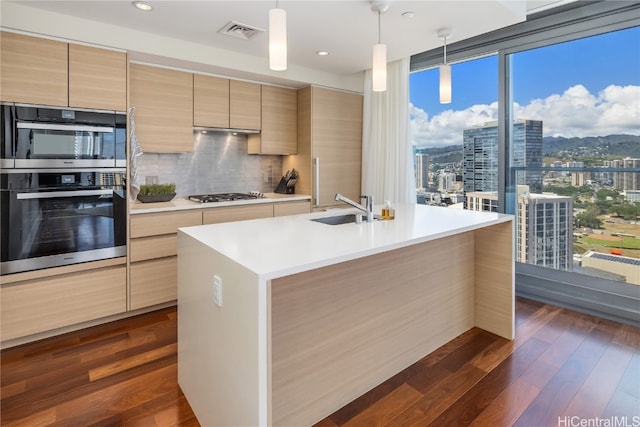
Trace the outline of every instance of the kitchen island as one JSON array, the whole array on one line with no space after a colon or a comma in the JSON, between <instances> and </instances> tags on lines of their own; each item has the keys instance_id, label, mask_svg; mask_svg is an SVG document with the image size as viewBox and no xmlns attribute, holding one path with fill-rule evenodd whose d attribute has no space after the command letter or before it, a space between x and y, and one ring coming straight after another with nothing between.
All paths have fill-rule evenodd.
<instances>
[{"instance_id":1,"label":"kitchen island","mask_svg":"<svg viewBox=\"0 0 640 427\"><path fill-rule=\"evenodd\" d=\"M178 382L201 424L207 426L310 425L318 421L474 326L512 340L514 332L514 292L513 219L508 215L418 205L397 207L395 220L330 225L310 220L356 211L342 209L301 215L183 228L178 231Z\"/></svg>"}]
</instances>

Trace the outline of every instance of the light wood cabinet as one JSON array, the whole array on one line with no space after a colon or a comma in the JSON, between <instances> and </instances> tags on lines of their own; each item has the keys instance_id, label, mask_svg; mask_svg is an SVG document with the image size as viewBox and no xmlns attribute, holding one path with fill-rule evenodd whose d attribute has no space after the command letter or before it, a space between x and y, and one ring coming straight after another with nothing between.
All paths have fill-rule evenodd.
<instances>
[{"instance_id":1,"label":"light wood cabinet","mask_svg":"<svg viewBox=\"0 0 640 427\"><path fill-rule=\"evenodd\" d=\"M67 274L56 275L3 285L1 289L1 340L5 341L55 329L116 314L126 312L126 265L118 266L86 270Z\"/></svg>"},{"instance_id":2,"label":"light wood cabinet","mask_svg":"<svg viewBox=\"0 0 640 427\"><path fill-rule=\"evenodd\" d=\"M160 153L177 152L193 152L193 77L191 73L137 64L130 64L130 105L135 107L135 123L136 135L142 147L143 151Z\"/></svg>"},{"instance_id":3,"label":"light wood cabinet","mask_svg":"<svg viewBox=\"0 0 640 427\"><path fill-rule=\"evenodd\" d=\"M229 128L230 90L230 83L228 79L198 74L194 74L194 113L193 122L194 126L226 128Z\"/></svg>"},{"instance_id":4,"label":"light wood cabinet","mask_svg":"<svg viewBox=\"0 0 640 427\"><path fill-rule=\"evenodd\" d=\"M274 217L310 213L310 201L294 201L296 202L276 203L274 205Z\"/></svg>"},{"instance_id":5,"label":"light wood cabinet","mask_svg":"<svg viewBox=\"0 0 640 427\"><path fill-rule=\"evenodd\" d=\"M68 107L68 43L6 32L0 32L1 43L0 72L0 100L8 102L16 102Z\"/></svg>"},{"instance_id":6,"label":"light wood cabinet","mask_svg":"<svg viewBox=\"0 0 640 427\"><path fill-rule=\"evenodd\" d=\"M130 309L133 310L175 300L177 296L177 229L181 227L193 226L202 224L202 213L201 209L172 212L164 212L130 215L130 247L129 252L130 262Z\"/></svg>"},{"instance_id":7,"label":"light wood cabinet","mask_svg":"<svg viewBox=\"0 0 640 427\"><path fill-rule=\"evenodd\" d=\"M177 256L171 256L147 261L132 263L130 269L130 279L131 283L130 294L130 309L134 310L167 302L172 301L177 299Z\"/></svg>"},{"instance_id":8,"label":"light wood cabinet","mask_svg":"<svg viewBox=\"0 0 640 427\"><path fill-rule=\"evenodd\" d=\"M273 217L274 208L274 204L270 203L263 204L256 204L240 206L230 206L204 210L203 213L203 224L211 224L228 222L264 218Z\"/></svg>"},{"instance_id":9,"label":"light wood cabinet","mask_svg":"<svg viewBox=\"0 0 640 427\"><path fill-rule=\"evenodd\" d=\"M248 139L248 154L263 154L286 155L297 153L297 94L296 90L262 85L262 116L261 135L250 135Z\"/></svg>"},{"instance_id":10,"label":"light wood cabinet","mask_svg":"<svg viewBox=\"0 0 640 427\"><path fill-rule=\"evenodd\" d=\"M230 80L229 85L229 128L261 130L261 85L259 84L234 80Z\"/></svg>"},{"instance_id":11,"label":"light wood cabinet","mask_svg":"<svg viewBox=\"0 0 640 427\"><path fill-rule=\"evenodd\" d=\"M126 74L127 66L126 53L82 45L68 43L1 31L1 84L0 97L2 101L67 107L126 111Z\"/></svg>"},{"instance_id":12,"label":"light wood cabinet","mask_svg":"<svg viewBox=\"0 0 640 427\"><path fill-rule=\"evenodd\" d=\"M298 90L298 155L284 157L282 170L298 169L299 176L295 191L312 195L312 208L322 208L339 205L334 198L336 192L358 202L361 190L362 107L363 100L361 95L314 87L309 87ZM315 180L319 175L319 181Z\"/></svg>"},{"instance_id":13,"label":"light wood cabinet","mask_svg":"<svg viewBox=\"0 0 640 427\"><path fill-rule=\"evenodd\" d=\"M126 53L87 46L74 44L69 44L69 106L74 107L122 111L126 111L126 92L127 88L126 79L127 58Z\"/></svg>"}]
</instances>

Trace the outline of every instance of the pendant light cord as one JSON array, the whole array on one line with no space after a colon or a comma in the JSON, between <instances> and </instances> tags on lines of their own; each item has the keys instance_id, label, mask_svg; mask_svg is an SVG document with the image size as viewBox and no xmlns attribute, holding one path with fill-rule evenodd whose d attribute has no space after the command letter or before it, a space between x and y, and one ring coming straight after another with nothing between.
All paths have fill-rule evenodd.
<instances>
[{"instance_id":1,"label":"pendant light cord","mask_svg":"<svg viewBox=\"0 0 640 427\"><path fill-rule=\"evenodd\" d=\"M447 65L447 38L445 35L444 40L444 65Z\"/></svg>"},{"instance_id":2,"label":"pendant light cord","mask_svg":"<svg viewBox=\"0 0 640 427\"><path fill-rule=\"evenodd\" d=\"M379 9L378 12L378 44L381 44L381 13Z\"/></svg>"}]
</instances>

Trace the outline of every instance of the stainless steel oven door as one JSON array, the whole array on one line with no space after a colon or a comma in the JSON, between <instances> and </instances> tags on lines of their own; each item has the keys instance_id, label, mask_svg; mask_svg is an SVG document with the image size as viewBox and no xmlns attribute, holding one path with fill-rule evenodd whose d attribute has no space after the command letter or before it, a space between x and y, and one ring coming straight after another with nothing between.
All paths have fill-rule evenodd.
<instances>
[{"instance_id":1,"label":"stainless steel oven door","mask_svg":"<svg viewBox=\"0 0 640 427\"><path fill-rule=\"evenodd\" d=\"M75 168L116 167L116 134L115 127L65 124L18 122L15 161L15 168L49 168L70 167Z\"/></svg>"},{"instance_id":2,"label":"stainless steel oven door","mask_svg":"<svg viewBox=\"0 0 640 427\"><path fill-rule=\"evenodd\" d=\"M72 264L115 257L126 256L126 193L124 189L109 188L36 190L13 189L8 186L2 186L2 244L0 270L2 274L7 274ZM13 174L9 177L16 181L22 179L34 180L38 178L20 178L38 174ZM6 183L6 175L3 179Z\"/></svg>"}]
</instances>

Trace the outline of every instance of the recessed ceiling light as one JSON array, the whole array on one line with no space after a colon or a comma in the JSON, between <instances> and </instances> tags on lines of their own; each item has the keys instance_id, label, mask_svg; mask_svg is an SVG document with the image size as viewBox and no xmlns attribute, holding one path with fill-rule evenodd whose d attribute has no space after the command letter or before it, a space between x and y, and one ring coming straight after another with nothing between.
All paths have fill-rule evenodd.
<instances>
[{"instance_id":1,"label":"recessed ceiling light","mask_svg":"<svg viewBox=\"0 0 640 427\"><path fill-rule=\"evenodd\" d=\"M414 17L415 15L415 13L411 11L407 11L402 13L402 17L406 19L410 19Z\"/></svg>"},{"instance_id":2,"label":"recessed ceiling light","mask_svg":"<svg viewBox=\"0 0 640 427\"><path fill-rule=\"evenodd\" d=\"M151 5L143 1L133 1L132 4L135 7L141 10L146 11L150 11L154 8Z\"/></svg>"},{"instance_id":3,"label":"recessed ceiling light","mask_svg":"<svg viewBox=\"0 0 640 427\"><path fill-rule=\"evenodd\" d=\"M316 54L320 56L325 56L329 55L329 52L324 50L319 50L321 51L317 51Z\"/></svg>"}]
</instances>

